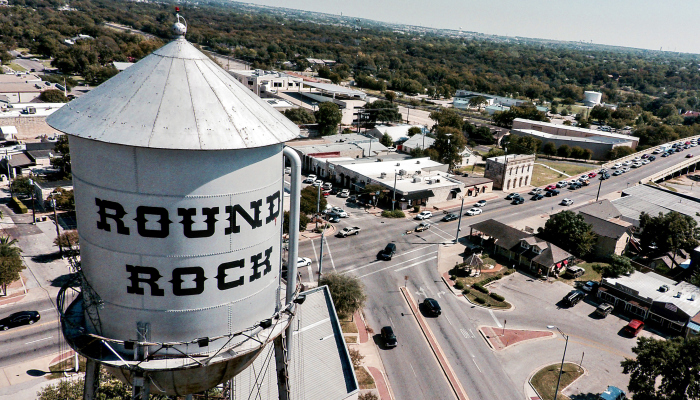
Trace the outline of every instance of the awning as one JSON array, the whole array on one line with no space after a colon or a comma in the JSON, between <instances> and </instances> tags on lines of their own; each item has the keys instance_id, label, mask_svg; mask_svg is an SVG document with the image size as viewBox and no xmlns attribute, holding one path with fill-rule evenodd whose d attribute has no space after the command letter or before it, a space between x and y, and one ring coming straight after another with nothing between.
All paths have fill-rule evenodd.
<instances>
[{"instance_id":1,"label":"awning","mask_svg":"<svg viewBox=\"0 0 700 400\"><path fill-rule=\"evenodd\" d=\"M687 325L688 329L698 333L700 333L700 325L693 323L695 322L689 321Z\"/></svg>"},{"instance_id":2,"label":"awning","mask_svg":"<svg viewBox=\"0 0 700 400\"><path fill-rule=\"evenodd\" d=\"M557 263L556 266L557 268L561 268L561 263Z\"/></svg>"},{"instance_id":3,"label":"awning","mask_svg":"<svg viewBox=\"0 0 700 400\"><path fill-rule=\"evenodd\" d=\"M451 192L456 193L461 193L461 189L457 187L458 188L455 188L451 189Z\"/></svg>"},{"instance_id":4,"label":"awning","mask_svg":"<svg viewBox=\"0 0 700 400\"><path fill-rule=\"evenodd\" d=\"M565 260L563 261L564 265L568 265L568 260Z\"/></svg>"},{"instance_id":5,"label":"awning","mask_svg":"<svg viewBox=\"0 0 700 400\"><path fill-rule=\"evenodd\" d=\"M402 196L402 199L411 200L416 200L429 198L435 196L432 190L419 190L421 191L417 191L406 194Z\"/></svg>"}]
</instances>

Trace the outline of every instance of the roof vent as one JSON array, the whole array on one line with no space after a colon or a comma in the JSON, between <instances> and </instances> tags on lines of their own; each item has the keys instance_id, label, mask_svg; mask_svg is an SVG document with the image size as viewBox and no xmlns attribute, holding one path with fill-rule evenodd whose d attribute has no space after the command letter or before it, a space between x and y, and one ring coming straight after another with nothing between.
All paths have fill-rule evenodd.
<instances>
[{"instance_id":1,"label":"roof vent","mask_svg":"<svg viewBox=\"0 0 700 400\"><path fill-rule=\"evenodd\" d=\"M669 289L668 285L663 285L661 286L660 286L658 290L661 292L667 292Z\"/></svg>"},{"instance_id":2,"label":"roof vent","mask_svg":"<svg viewBox=\"0 0 700 400\"><path fill-rule=\"evenodd\" d=\"M677 292L677 294L673 297L677 298L681 298L682 294L682 292Z\"/></svg>"},{"instance_id":3,"label":"roof vent","mask_svg":"<svg viewBox=\"0 0 700 400\"><path fill-rule=\"evenodd\" d=\"M690 298L689 299L690 301L694 301L696 297L696 296L695 294L691 294Z\"/></svg>"},{"instance_id":4,"label":"roof vent","mask_svg":"<svg viewBox=\"0 0 700 400\"><path fill-rule=\"evenodd\" d=\"M381 172L380 176L382 180L383 179L386 178L387 174L386 172Z\"/></svg>"},{"instance_id":5,"label":"roof vent","mask_svg":"<svg viewBox=\"0 0 700 400\"><path fill-rule=\"evenodd\" d=\"M416 164L420 164L420 160L418 160L417 159Z\"/></svg>"},{"instance_id":6,"label":"roof vent","mask_svg":"<svg viewBox=\"0 0 700 400\"><path fill-rule=\"evenodd\" d=\"M401 166L401 164L397 162L396 165L397 166Z\"/></svg>"}]
</instances>

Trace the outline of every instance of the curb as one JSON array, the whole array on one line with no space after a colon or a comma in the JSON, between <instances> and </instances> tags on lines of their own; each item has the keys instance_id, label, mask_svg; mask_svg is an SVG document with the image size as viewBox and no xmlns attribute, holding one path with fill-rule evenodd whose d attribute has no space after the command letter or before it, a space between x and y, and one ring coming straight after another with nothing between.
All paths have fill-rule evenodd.
<instances>
[{"instance_id":1,"label":"curb","mask_svg":"<svg viewBox=\"0 0 700 400\"><path fill-rule=\"evenodd\" d=\"M534 386L531 381L535 374L544 368L550 365L561 365L560 363L550 364L548 363L536 368L530 375L527 380L527 383L530 387L537 395L541 400L542 398L541 394L534 388ZM581 378L587 374L588 370L580 366L578 367L583 370L582 374L568 385L564 387L560 388L558 395L560 394L568 398L569 396L564 395L563 392L569 387L576 382ZM577 364L569 362L571 364L577 365Z\"/></svg>"},{"instance_id":2,"label":"curb","mask_svg":"<svg viewBox=\"0 0 700 400\"><path fill-rule=\"evenodd\" d=\"M481 326L478 326L477 329L479 332L481 336L487 344L491 350L495 352L496 351L493 347L490 342L486 337L481 328Z\"/></svg>"}]
</instances>

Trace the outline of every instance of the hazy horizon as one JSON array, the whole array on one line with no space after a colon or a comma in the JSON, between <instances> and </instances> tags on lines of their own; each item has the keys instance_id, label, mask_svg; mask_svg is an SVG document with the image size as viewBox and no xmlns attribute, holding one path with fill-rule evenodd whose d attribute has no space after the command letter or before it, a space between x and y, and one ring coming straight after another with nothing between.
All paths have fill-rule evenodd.
<instances>
[{"instance_id":1,"label":"hazy horizon","mask_svg":"<svg viewBox=\"0 0 700 400\"><path fill-rule=\"evenodd\" d=\"M496 35L585 42L618 46L700 54L700 30L695 19L700 13L700 2L673 0L662 2L647 0L619 0L611 2L600 0L593 0L583 3L566 0L554 2L535 0L527 2L512 0L495 0L488 2L445 0L434 2L385 0L380 2L364 0L357 0L352 3L336 0L248 0L255 4L296 9L363 18L386 22L422 26L441 29L454 29Z\"/></svg>"}]
</instances>

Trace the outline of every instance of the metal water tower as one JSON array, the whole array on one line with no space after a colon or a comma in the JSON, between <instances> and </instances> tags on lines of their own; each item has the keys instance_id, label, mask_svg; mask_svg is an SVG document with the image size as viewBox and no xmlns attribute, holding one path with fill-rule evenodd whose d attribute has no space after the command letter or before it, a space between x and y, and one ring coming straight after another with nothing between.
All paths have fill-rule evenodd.
<instances>
[{"instance_id":1,"label":"metal water tower","mask_svg":"<svg viewBox=\"0 0 700 400\"><path fill-rule=\"evenodd\" d=\"M297 154L283 146L285 141L299 137L299 128L247 89L185 39L186 25L178 14L174 40L50 116L46 122L69 137L81 256L78 284L62 288L59 299L63 332L70 346L88 359L85 399L94 397L100 363L116 376L134 386L134 398L148 398L148 392L180 396L200 392L224 382L248 366L266 344L279 339L292 320L297 292L295 262L291 262L286 290L280 277L283 216L282 211L284 156L292 163L292 174L289 260L297 259L298 210L300 163ZM79 295L68 305L68 294L79 289Z\"/></svg>"}]
</instances>

